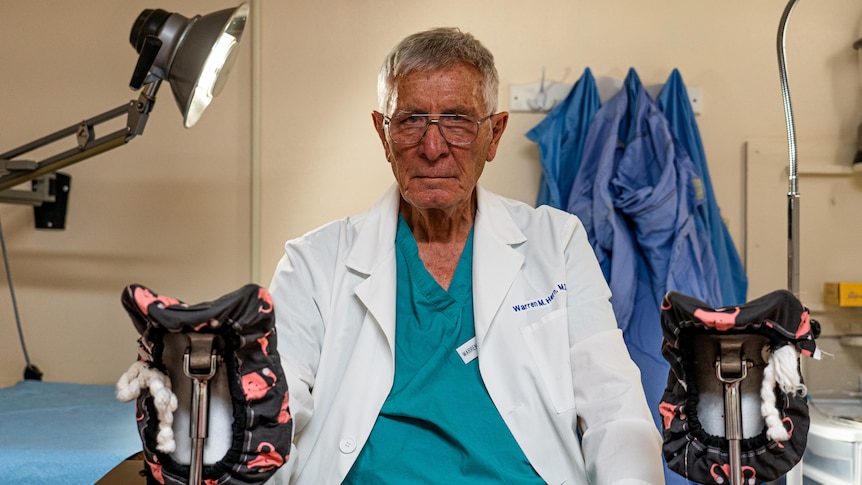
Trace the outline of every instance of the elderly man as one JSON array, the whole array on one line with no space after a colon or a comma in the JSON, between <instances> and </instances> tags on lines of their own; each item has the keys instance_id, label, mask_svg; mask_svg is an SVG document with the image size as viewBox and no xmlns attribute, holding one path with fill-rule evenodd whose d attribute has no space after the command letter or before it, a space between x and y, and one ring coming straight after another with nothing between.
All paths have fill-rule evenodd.
<instances>
[{"instance_id":1,"label":"elderly man","mask_svg":"<svg viewBox=\"0 0 862 485\"><path fill-rule=\"evenodd\" d=\"M277 316L278 348L289 386L295 449L274 481L301 484L542 484L663 484L660 438L649 414L637 370L626 351L609 302L609 291L577 217L548 207L535 208L494 194L477 185L486 163L494 160L509 114L496 111L499 82L491 53L468 33L444 27L404 38L383 62L378 81L379 110L371 116L397 183L366 213L330 223L288 244L270 285Z\"/></svg>"}]
</instances>

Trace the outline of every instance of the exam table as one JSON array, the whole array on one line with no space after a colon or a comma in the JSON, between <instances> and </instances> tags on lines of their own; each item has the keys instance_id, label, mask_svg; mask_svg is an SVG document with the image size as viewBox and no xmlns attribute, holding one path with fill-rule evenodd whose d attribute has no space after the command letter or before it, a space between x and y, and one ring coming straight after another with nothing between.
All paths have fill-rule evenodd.
<instances>
[{"instance_id":1,"label":"exam table","mask_svg":"<svg viewBox=\"0 0 862 485\"><path fill-rule=\"evenodd\" d=\"M114 385L93 385L45 382L33 380L26 380L0 390L0 482L21 485L43 485L47 483L61 483L65 485L93 485L132 455L142 450L135 419L135 403L122 403L116 399Z\"/></svg>"}]
</instances>

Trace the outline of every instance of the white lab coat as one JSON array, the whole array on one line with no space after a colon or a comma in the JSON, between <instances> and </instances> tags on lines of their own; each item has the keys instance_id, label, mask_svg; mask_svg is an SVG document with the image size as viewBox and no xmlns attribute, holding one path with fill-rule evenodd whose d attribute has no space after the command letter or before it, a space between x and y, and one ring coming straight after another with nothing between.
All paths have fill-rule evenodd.
<instances>
[{"instance_id":1,"label":"white lab coat","mask_svg":"<svg viewBox=\"0 0 862 485\"><path fill-rule=\"evenodd\" d=\"M478 188L478 209L474 227L473 272L475 329L481 376L492 400L531 464L545 481L552 484L663 484L660 437L647 408L637 369L629 357L608 301L610 294L578 218L547 206L537 209ZM400 195L394 185L371 210L357 217L335 221L285 245L286 252L277 267L270 287L276 312L279 352L288 381L295 447L286 466L276 474L271 483L322 485L341 483L357 457L393 384L396 283L395 236ZM580 424L582 444L575 434ZM457 399L451 409L457 413Z\"/></svg>"}]
</instances>

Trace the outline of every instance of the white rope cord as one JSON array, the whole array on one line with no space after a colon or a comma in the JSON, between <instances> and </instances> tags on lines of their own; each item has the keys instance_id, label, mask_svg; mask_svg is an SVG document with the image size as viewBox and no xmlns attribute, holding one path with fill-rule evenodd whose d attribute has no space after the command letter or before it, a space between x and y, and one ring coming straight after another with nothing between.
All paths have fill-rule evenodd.
<instances>
[{"instance_id":1,"label":"white rope cord","mask_svg":"<svg viewBox=\"0 0 862 485\"><path fill-rule=\"evenodd\" d=\"M776 403L775 388L777 384L780 391L786 394L797 393L803 394L807 392L806 387L802 384L798 369L798 352L790 345L785 345L770 353L767 366L764 370L761 392L761 413L764 418L767 429L767 438L777 442L790 440L790 435L783 424Z\"/></svg>"},{"instance_id":2,"label":"white rope cord","mask_svg":"<svg viewBox=\"0 0 862 485\"><path fill-rule=\"evenodd\" d=\"M164 453L173 453L176 449L176 444L172 427L174 417L173 412L177 410L178 403L176 395L172 392L170 378L158 370L150 367L143 361L135 361L121 377L116 386L118 399L125 402L135 399L139 396L142 388L147 388L153 397L159 421L159 431L157 437L157 449Z\"/></svg>"}]
</instances>

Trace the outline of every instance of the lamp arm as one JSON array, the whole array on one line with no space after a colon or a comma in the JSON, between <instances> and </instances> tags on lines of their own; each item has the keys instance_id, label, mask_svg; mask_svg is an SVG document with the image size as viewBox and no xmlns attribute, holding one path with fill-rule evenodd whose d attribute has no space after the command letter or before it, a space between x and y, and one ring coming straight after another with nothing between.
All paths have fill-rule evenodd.
<instances>
[{"instance_id":1,"label":"lamp arm","mask_svg":"<svg viewBox=\"0 0 862 485\"><path fill-rule=\"evenodd\" d=\"M65 167L125 144L136 136L142 134L150 113L155 102L155 95L162 80L157 79L145 85L137 100L132 100L123 105L4 153L0 154L0 161L9 172L0 177L0 203L5 190L49 173L55 172ZM38 162L19 161L14 159L32 151L72 135L77 135L78 146ZM96 139L95 126L127 114L126 127Z\"/></svg>"}]
</instances>

